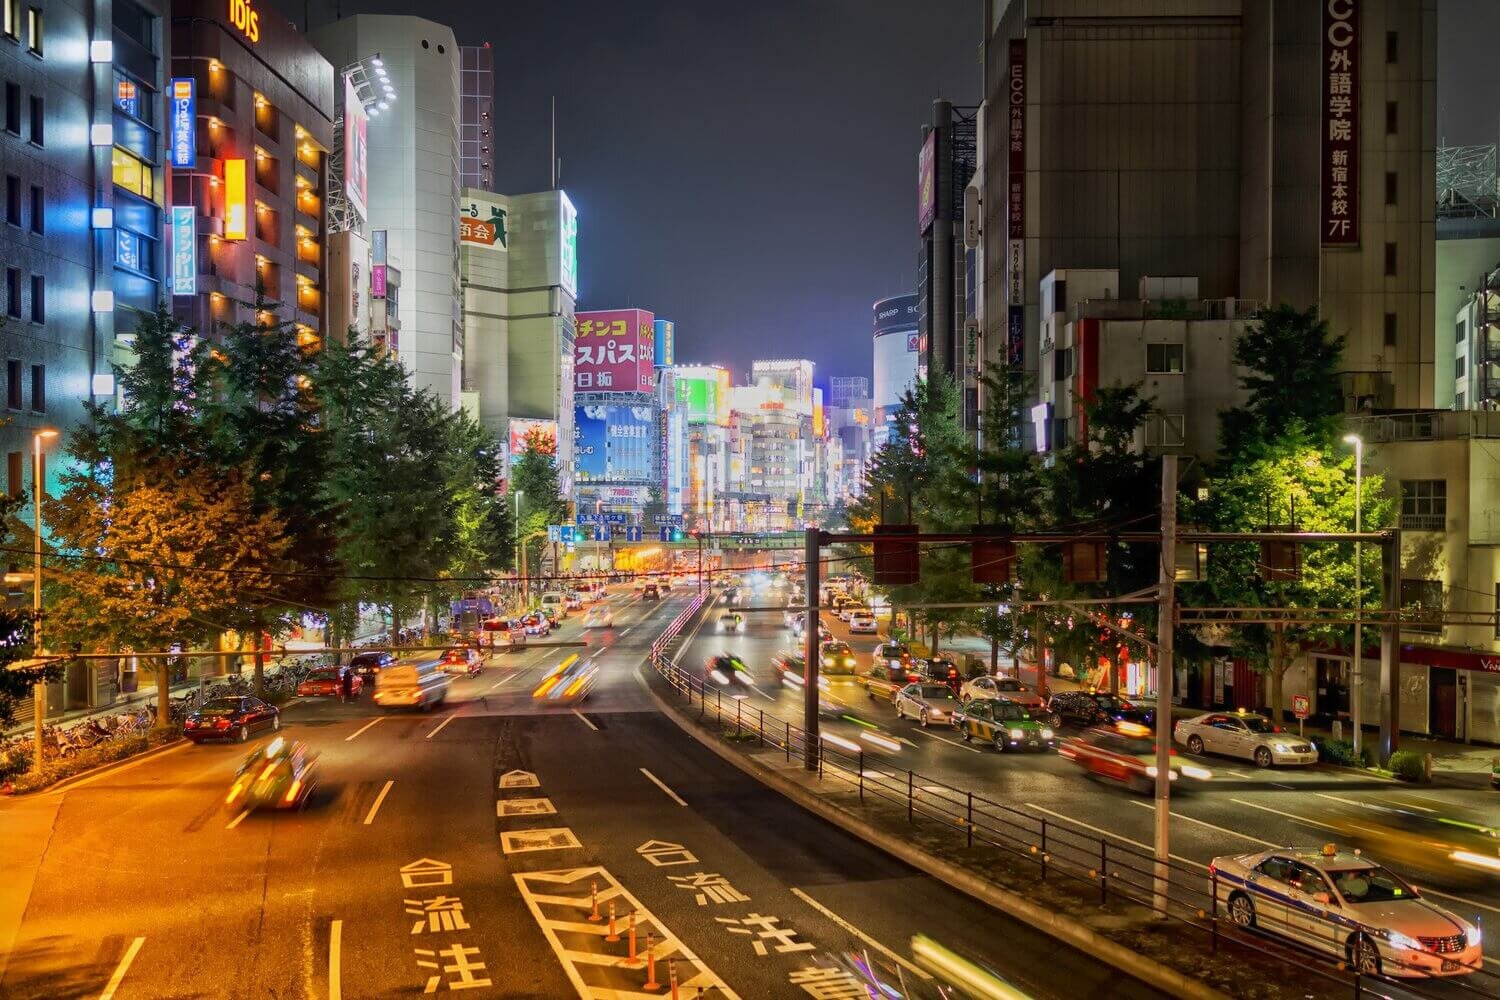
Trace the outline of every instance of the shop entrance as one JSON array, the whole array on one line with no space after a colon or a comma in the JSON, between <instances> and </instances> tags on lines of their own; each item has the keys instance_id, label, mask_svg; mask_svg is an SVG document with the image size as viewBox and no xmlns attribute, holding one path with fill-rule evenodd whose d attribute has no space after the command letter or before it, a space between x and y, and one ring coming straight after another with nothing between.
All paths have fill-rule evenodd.
<instances>
[{"instance_id":1,"label":"shop entrance","mask_svg":"<svg viewBox=\"0 0 1500 1000\"><path fill-rule=\"evenodd\" d=\"M1349 714L1349 680L1350 664L1345 660L1318 656L1315 663L1316 671L1316 713L1329 719L1347 718Z\"/></svg>"},{"instance_id":2,"label":"shop entrance","mask_svg":"<svg viewBox=\"0 0 1500 1000\"><path fill-rule=\"evenodd\" d=\"M1452 668L1429 667L1429 729L1433 736L1451 739L1457 737L1457 711L1458 707L1456 671Z\"/></svg>"}]
</instances>

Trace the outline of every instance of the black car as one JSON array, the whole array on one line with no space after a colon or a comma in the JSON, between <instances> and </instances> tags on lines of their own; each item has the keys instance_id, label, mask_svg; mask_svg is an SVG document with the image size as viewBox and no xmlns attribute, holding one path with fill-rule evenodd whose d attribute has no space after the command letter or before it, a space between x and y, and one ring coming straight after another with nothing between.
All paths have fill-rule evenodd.
<instances>
[{"instance_id":1,"label":"black car","mask_svg":"<svg viewBox=\"0 0 1500 1000\"><path fill-rule=\"evenodd\" d=\"M642 592L642 600L659 600L660 596L659 589L655 583L650 584L646 584Z\"/></svg>"},{"instance_id":2,"label":"black car","mask_svg":"<svg viewBox=\"0 0 1500 1000\"><path fill-rule=\"evenodd\" d=\"M357 654L351 659L349 666L355 673L367 681L373 682L380 671L396 661L394 655L385 651L365 651Z\"/></svg>"},{"instance_id":3,"label":"black car","mask_svg":"<svg viewBox=\"0 0 1500 1000\"><path fill-rule=\"evenodd\" d=\"M1052 696L1045 712L1039 713L1054 726L1069 723L1086 726L1107 725L1122 721L1148 725L1154 724L1154 711L1150 707L1136 705L1116 695L1105 692L1070 691L1057 693Z\"/></svg>"},{"instance_id":4,"label":"black car","mask_svg":"<svg viewBox=\"0 0 1500 1000\"><path fill-rule=\"evenodd\" d=\"M184 737L197 744L216 739L246 742L251 734L262 729L279 730L279 709L257 698L250 696L230 696L211 700L200 709L190 714L184 724Z\"/></svg>"}]
</instances>

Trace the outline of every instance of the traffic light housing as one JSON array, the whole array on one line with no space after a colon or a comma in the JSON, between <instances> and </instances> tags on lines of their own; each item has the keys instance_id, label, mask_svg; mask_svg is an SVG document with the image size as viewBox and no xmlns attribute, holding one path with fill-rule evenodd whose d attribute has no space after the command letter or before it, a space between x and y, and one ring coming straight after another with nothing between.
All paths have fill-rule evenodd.
<instances>
[{"instance_id":1,"label":"traffic light housing","mask_svg":"<svg viewBox=\"0 0 1500 1000\"><path fill-rule=\"evenodd\" d=\"M877 537L873 544L872 576L874 583L885 586L904 586L916 583L920 580L919 557L919 543L914 539L901 539L902 535L916 535L919 529L913 524L877 524L873 530ZM887 540L880 536L893 536Z\"/></svg>"},{"instance_id":2,"label":"traffic light housing","mask_svg":"<svg viewBox=\"0 0 1500 1000\"><path fill-rule=\"evenodd\" d=\"M993 535L993 537L976 537L971 544L971 581L977 584L1006 584L1016 581L1017 550L1014 543L1007 537L1001 535L994 529L979 524L973 527L975 536Z\"/></svg>"},{"instance_id":3,"label":"traffic light housing","mask_svg":"<svg viewBox=\"0 0 1500 1000\"><path fill-rule=\"evenodd\" d=\"M1081 538L1067 540L1062 545L1063 574L1066 582L1077 584L1091 584L1107 582L1108 575L1107 540L1099 538Z\"/></svg>"}]
</instances>

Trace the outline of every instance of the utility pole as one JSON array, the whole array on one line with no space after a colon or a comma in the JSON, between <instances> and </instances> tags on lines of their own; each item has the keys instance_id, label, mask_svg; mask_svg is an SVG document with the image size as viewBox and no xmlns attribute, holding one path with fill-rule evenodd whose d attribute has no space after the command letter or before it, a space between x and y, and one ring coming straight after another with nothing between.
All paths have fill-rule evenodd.
<instances>
[{"instance_id":1,"label":"utility pole","mask_svg":"<svg viewBox=\"0 0 1500 1000\"><path fill-rule=\"evenodd\" d=\"M1362 736L1362 690L1363 686L1362 665L1363 660L1362 611L1362 544L1357 540L1354 544L1355 564L1355 617L1353 629L1352 673L1350 689L1350 713L1353 733L1352 743L1355 760L1359 759L1363 743ZM1355 456L1355 495L1354 532L1359 535L1362 530L1362 474L1363 442L1360 436L1352 434L1345 437L1344 441L1353 445ZM1280 706L1275 706L1276 711L1279 716Z\"/></svg>"},{"instance_id":2,"label":"utility pole","mask_svg":"<svg viewBox=\"0 0 1500 1000\"><path fill-rule=\"evenodd\" d=\"M805 533L804 558L805 566L806 612L804 622L804 695L805 769L816 772L819 767L820 742L818 709L819 705L820 533L818 528L806 528Z\"/></svg>"},{"instance_id":3,"label":"utility pole","mask_svg":"<svg viewBox=\"0 0 1500 1000\"><path fill-rule=\"evenodd\" d=\"M1161 538L1158 596L1158 623L1156 677L1155 738L1155 852L1154 907L1159 917L1165 917L1167 912L1169 881L1170 757L1172 733L1173 645L1174 632L1177 522L1176 500L1178 463L1176 455L1162 455Z\"/></svg>"},{"instance_id":4,"label":"utility pole","mask_svg":"<svg viewBox=\"0 0 1500 1000\"><path fill-rule=\"evenodd\" d=\"M697 543L697 591L701 596L704 587L703 566L703 534L700 530L694 532Z\"/></svg>"},{"instance_id":5,"label":"utility pole","mask_svg":"<svg viewBox=\"0 0 1500 1000\"><path fill-rule=\"evenodd\" d=\"M1384 621L1381 626L1380 697L1380 764L1386 766L1399 745L1400 628L1399 624L1401 573L1401 531L1393 528L1383 546L1383 575Z\"/></svg>"}]
</instances>

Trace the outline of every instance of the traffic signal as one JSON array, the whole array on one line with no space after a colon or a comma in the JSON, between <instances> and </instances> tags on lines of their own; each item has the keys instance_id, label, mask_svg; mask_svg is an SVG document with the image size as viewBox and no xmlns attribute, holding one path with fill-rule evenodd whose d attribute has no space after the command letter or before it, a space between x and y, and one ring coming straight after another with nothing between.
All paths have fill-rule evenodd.
<instances>
[{"instance_id":1,"label":"traffic signal","mask_svg":"<svg viewBox=\"0 0 1500 1000\"><path fill-rule=\"evenodd\" d=\"M913 524L877 524L873 530L877 537L873 544L872 576L874 583L886 586L902 586L916 583L920 580L919 557L919 543L914 539L901 539L902 535L916 535L919 529ZM895 536L886 541L879 536Z\"/></svg>"},{"instance_id":2,"label":"traffic signal","mask_svg":"<svg viewBox=\"0 0 1500 1000\"><path fill-rule=\"evenodd\" d=\"M674 527L671 532L671 541L676 542L681 541L683 537L682 529Z\"/></svg>"},{"instance_id":3,"label":"traffic signal","mask_svg":"<svg viewBox=\"0 0 1500 1000\"><path fill-rule=\"evenodd\" d=\"M1009 538L997 535L993 537L977 537L971 544L971 581L978 584L1004 584L1014 582L1016 578L1016 546ZM976 535L992 534L995 529L977 525L972 529Z\"/></svg>"},{"instance_id":4,"label":"traffic signal","mask_svg":"<svg viewBox=\"0 0 1500 1000\"><path fill-rule=\"evenodd\" d=\"M1106 581L1108 572L1107 557L1107 543L1104 539L1089 538L1085 539L1074 539L1064 542L1062 550L1064 580L1069 583L1101 583Z\"/></svg>"}]
</instances>

